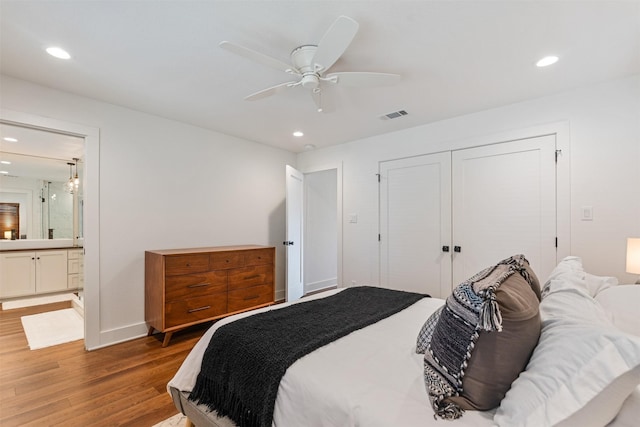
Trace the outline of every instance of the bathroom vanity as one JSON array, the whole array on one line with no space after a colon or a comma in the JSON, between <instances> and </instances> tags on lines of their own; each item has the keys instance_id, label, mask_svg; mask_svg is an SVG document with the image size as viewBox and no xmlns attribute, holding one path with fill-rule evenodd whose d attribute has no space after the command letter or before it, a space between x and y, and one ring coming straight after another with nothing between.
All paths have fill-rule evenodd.
<instances>
[{"instance_id":1,"label":"bathroom vanity","mask_svg":"<svg viewBox=\"0 0 640 427\"><path fill-rule=\"evenodd\" d=\"M27 240L17 240L0 242L0 300L17 297L37 295L82 289L83 285L83 247L63 246L68 242L55 240L35 240L31 242Z\"/></svg>"}]
</instances>

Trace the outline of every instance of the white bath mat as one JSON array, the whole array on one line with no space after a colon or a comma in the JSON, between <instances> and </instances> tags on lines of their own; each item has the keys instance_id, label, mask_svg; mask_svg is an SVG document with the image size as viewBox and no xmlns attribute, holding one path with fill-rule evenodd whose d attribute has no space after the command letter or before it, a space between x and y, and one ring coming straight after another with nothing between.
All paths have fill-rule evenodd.
<instances>
[{"instance_id":1,"label":"white bath mat","mask_svg":"<svg viewBox=\"0 0 640 427\"><path fill-rule=\"evenodd\" d=\"M153 427L180 427L184 426L186 418L187 417L180 413L170 417L170 418L159 423L154 425Z\"/></svg>"},{"instance_id":2,"label":"white bath mat","mask_svg":"<svg viewBox=\"0 0 640 427\"><path fill-rule=\"evenodd\" d=\"M22 324L31 350L34 350L68 342L79 340L84 338L84 320L76 310L70 308L68 309L59 310L21 317Z\"/></svg>"}]
</instances>

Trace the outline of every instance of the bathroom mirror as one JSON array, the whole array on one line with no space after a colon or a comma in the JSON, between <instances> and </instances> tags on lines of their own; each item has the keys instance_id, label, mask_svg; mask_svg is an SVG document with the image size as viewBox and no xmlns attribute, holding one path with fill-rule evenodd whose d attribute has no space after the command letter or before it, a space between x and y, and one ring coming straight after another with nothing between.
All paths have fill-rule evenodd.
<instances>
[{"instance_id":1,"label":"bathroom mirror","mask_svg":"<svg viewBox=\"0 0 640 427\"><path fill-rule=\"evenodd\" d=\"M59 134L0 122L0 239L71 239L82 236L82 182L83 170L82 155L84 148L84 139L76 136ZM71 178L72 186L68 187Z\"/></svg>"}]
</instances>

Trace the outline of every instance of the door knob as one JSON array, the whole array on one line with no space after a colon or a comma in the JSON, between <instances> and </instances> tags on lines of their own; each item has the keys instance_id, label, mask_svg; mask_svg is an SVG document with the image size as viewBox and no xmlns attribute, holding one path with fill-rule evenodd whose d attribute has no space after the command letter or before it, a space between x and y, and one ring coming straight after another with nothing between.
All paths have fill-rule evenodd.
<instances>
[{"instance_id":1,"label":"door knob","mask_svg":"<svg viewBox=\"0 0 640 427\"><path fill-rule=\"evenodd\" d=\"M458 252L457 253L461 252L461 247L459 246L454 246L454 252Z\"/></svg>"},{"instance_id":2,"label":"door knob","mask_svg":"<svg viewBox=\"0 0 640 427\"><path fill-rule=\"evenodd\" d=\"M294 243L293 241L285 241L284 240L283 245L287 246L291 246L295 244Z\"/></svg>"},{"instance_id":3,"label":"door knob","mask_svg":"<svg viewBox=\"0 0 640 427\"><path fill-rule=\"evenodd\" d=\"M450 249L449 246L442 246L442 251L445 252L449 252Z\"/></svg>"}]
</instances>

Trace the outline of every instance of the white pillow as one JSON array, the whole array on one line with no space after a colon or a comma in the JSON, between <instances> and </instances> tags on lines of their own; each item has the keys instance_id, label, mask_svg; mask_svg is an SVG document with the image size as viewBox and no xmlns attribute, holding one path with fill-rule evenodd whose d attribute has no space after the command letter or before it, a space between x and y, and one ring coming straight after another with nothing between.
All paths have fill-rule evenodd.
<instances>
[{"instance_id":1,"label":"white pillow","mask_svg":"<svg viewBox=\"0 0 640 427\"><path fill-rule=\"evenodd\" d=\"M582 289L590 296L594 297L605 289L618 285L618 281L616 277L601 276L597 276L586 272L583 267L581 258L576 256L568 256L563 259L554 269L545 283L543 290L549 283L552 279L561 279L557 286Z\"/></svg>"},{"instance_id":2,"label":"white pillow","mask_svg":"<svg viewBox=\"0 0 640 427\"><path fill-rule=\"evenodd\" d=\"M589 273L585 273L585 282L590 295L593 297L595 297L604 290L618 285L618 279L614 277L602 276L597 276Z\"/></svg>"},{"instance_id":3,"label":"white pillow","mask_svg":"<svg viewBox=\"0 0 640 427\"><path fill-rule=\"evenodd\" d=\"M636 285L620 285L614 287L608 288L596 295L595 299L598 303L608 314L613 324L623 331L640 337L640 286Z\"/></svg>"},{"instance_id":4,"label":"white pillow","mask_svg":"<svg viewBox=\"0 0 640 427\"><path fill-rule=\"evenodd\" d=\"M547 292L551 282L555 280L554 285L556 289L560 287L574 289L579 289L589 296L589 291L586 284L585 278L586 274L582 266L582 262L581 257L573 256L566 257L556 266L543 286L542 292L544 296Z\"/></svg>"},{"instance_id":5,"label":"white pillow","mask_svg":"<svg viewBox=\"0 0 640 427\"><path fill-rule=\"evenodd\" d=\"M526 369L513 383L495 414L494 421L500 426L530 426L534 427L562 425L604 426L615 417L623 403L640 381L640 338L622 332L611 323L603 309L583 289L567 287L559 278L550 280L546 295L540 305L542 324L541 337Z\"/></svg>"}]
</instances>

